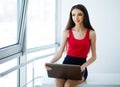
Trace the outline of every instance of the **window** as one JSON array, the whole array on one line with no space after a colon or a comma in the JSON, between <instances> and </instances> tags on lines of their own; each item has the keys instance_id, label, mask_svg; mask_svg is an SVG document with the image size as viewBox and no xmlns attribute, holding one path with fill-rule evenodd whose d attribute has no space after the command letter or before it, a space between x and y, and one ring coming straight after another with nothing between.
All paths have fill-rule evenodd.
<instances>
[{"instance_id":1,"label":"window","mask_svg":"<svg viewBox=\"0 0 120 87\"><path fill-rule=\"evenodd\" d=\"M22 51L23 41L25 40L23 40L25 36L24 34L25 30L25 23L23 23L23 22L25 18L24 15L25 17L26 8L26 4L23 4L26 2L23 0L0 0L0 11L1 9L0 14L0 32L1 30L0 35L0 60L5 59L7 57L12 55L21 53Z\"/></svg>"},{"instance_id":2,"label":"window","mask_svg":"<svg viewBox=\"0 0 120 87\"><path fill-rule=\"evenodd\" d=\"M11 45L16 44L18 42L17 39L17 0L6 0L2 1L4 0L0 0L0 48L1 48Z\"/></svg>"},{"instance_id":3,"label":"window","mask_svg":"<svg viewBox=\"0 0 120 87\"><path fill-rule=\"evenodd\" d=\"M27 50L28 54L27 55L27 61L34 60L33 62L27 65L27 82L27 87L35 86L39 85L39 87L42 83L42 79L43 73L45 73L44 67L45 61L51 60L49 59L52 58L51 54L53 55L55 53L56 49L55 42L56 42L55 40L56 36L55 38L56 31L55 26L55 8L56 4L55 0L29 0L27 12ZM41 56L45 57L42 59L40 59L40 55ZM31 80L32 80L34 79L35 80L30 83ZM38 79L35 79L33 78L37 78ZM38 78L39 76L41 78ZM42 68L42 72L41 70Z\"/></svg>"},{"instance_id":4,"label":"window","mask_svg":"<svg viewBox=\"0 0 120 87\"><path fill-rule=\"evenodd\" d=\"M27 21L27 47L28 49L31 48L37 47L50 44L54 44L55 42L55 0L29 0L28 6Z\"/></svg>"},{"instance_id":5,"label":"window","mask_svg":"<svg viewBox=\"0 0 120 87\"><path fill-rule=\"evenodd\" d=\"M27 85L27 87L31 87L31 82L29 85L29 81L33 80L34 79L33 76L36 78L40 76L41 79L41 75L45 72L41 72L40 70L43 68L45 61L48 61L56 51L56 49L58 46L58 42L56 39L60 35L55 35L59 32L56 32L56 23L55 21L56 15L55 11L56 7L56 0L29 0L29 3L28 0L10 0L12 1L6 0L0 0L0 7L2 10L1 15L0 13L0 18L2 18L2 20L0 20L0 31L1 29L0 36L0 41L1 39L0 48L0 62L2 69L0 70L0 74L2 82L8 82L7 78L5 78L10 76L10 80L12 75L14 74L14 77L13 77L16 82L13 82L11 86L14 87L18 86L19 85L23 86ZM42 83L38 83L42 80L40 79L37 79L32 85L39 85ZM22 68L18 67L21 66L18 64L22 64L25 63L28 62L27 68L24 65ZM23 56L21 56L25 49L25 52L27 47L27 56L23 54ZM6 87L9 85L1 83L0 83ZM39 69L37 67L39 64L39 62L41 63ZM5 68L4 69L6 63L9 67ZM34 70L32 69L31 71L31 64L33 68L34 66ZM4 14L6 15L2 15L2 11ZM33 74L33 70L35 74L34 76ZM40 59L40 58L44 58L45 59ZM16 69L20 68L19 70ZM27 7L28 9L25 8ZM26 15L27 12L27 17ZM40 61L36 61L37 60L38 60ZM7 15L6 13L7 11ZM26 37L27 35L27 39ZM27 45L26 43L27 41ZM40 75L39 72L40 71Z\"/></svg>"},{"instance_id":6,"label":"window","mask_svg":"<svg viewBox=\"0 0 120 87\"><path fill-rule=\"evenodd\" d=\"M20 62L19 56L20 57L22 55L24 47L23 48L25 41L25 34L26 26L25 28L26 21L25 23L26 10L26 6L27 0L0 0L0 31L1 31L0 34L0 85L5 86L3 87L8 87L8 86L12 87L16 87L20 85L21 84L16 84L20 81L17 80L20 80L18 73L21 73L15 68ZM15 81L12 81L13 80Z\"/></svg>"}]
</instances>

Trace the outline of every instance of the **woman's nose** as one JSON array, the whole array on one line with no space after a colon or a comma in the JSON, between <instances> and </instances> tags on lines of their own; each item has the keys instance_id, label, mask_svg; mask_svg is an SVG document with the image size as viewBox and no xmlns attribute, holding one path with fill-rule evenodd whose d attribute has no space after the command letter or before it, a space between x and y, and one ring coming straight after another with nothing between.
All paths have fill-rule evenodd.
<instances>
[{"instance_id":1,"label":"woman's nose","mask_svg":"<svg viewBox=\"0 0 120 87\"><path fill-rule=\"evenodd\" d=\"M75 18L76 22L78 19L77 15Z\"/></svg>"}]
</instances>

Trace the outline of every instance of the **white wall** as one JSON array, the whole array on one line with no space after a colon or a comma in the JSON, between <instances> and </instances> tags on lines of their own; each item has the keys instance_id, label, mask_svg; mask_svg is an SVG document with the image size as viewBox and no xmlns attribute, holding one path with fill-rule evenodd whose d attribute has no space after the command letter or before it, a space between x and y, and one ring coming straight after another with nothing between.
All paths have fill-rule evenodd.
<instances>
[{"instance_id":1,"label":"white wall","mask_svg":"<svg viewBox=\"0 0 120 87\"><path fill-rule=\"evenodd\" d=\"M120 0L61 0L61 28L64 29L68 20L69 13L71 8L73 5L81 3L81 4L85 5L88 10L90 18L91 23L94 28L96 32L97 38L97 59L92 65L87 68L89 68L89 72L94 73L92 72L99 73L120 73L120 68L119 70L120 62L120 37L120 21L120 4L119 6Z\"/></svg>"}]
</instances>

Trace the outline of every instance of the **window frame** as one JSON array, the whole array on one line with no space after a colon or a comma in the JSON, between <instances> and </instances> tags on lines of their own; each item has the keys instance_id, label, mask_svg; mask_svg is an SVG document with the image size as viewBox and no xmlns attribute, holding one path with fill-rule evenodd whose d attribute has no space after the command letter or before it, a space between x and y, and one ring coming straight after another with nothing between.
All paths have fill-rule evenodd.
<instances>
[{"instance_id":1,"label":"window frame","mask_svg":"<svg viewBox=\"0 0 120 87\"><path fill-rule=\"evenodd\" d=\"M24 47L23 49L25 38L26 24L26 16L27 4L27 0L17 0L17 22L18 26L17 24L18 37L17 35L18 39L18 42L15 44L11 45L1 48L0 49L0 63L4 63L2 61L4 58L4 62L7 61L7 58L13 55L19 54L16 56L21 56L22 53L23 55Z\"/></svg>"},{"instance_id":2,"label":"window frame","mask_svg":"<svg viewBox=\"0 0 120 87\"><path fill-rule=\"evenodd\" d=\"M60 44L60 39L61 33L60 35L61 30L60 17L60 12L58 12L62 9L60 9L61 4L59 3L62 1L58 1L56 0L56 10L55 15L56 13L55 17L56 21L55 28L55 43L53 44L44 45L39 47L30 49L26 49L26 22L27 22L26 18L27 6L28 0L17 0L17 5L19 6L18 9L18 21L17 19L18 25L17 24L18 28L18 43L2 48L0 48L0 64L1 64L10 60L14 58L18 58L18 65L14 67L9 69L6 71L2 73L0 73L0 77L2 77L16 70L18 70L17 85L20 87L21 85L26 84L26 68L27 67L23 68L25 62L25 65L30 62L34 62L32 61L39 59L37 58L33 60L27 61L26 59L26 57L27 59L26 54L33 52L36 52L41 50L45 50L51 48L55 48L57 53L57 50ZM45 58L43 57L54 55L54 53L52 54L47 54L44 56L38 58ZM59 8L59 11L58 10Z\"/></svg>"}]
</instances>

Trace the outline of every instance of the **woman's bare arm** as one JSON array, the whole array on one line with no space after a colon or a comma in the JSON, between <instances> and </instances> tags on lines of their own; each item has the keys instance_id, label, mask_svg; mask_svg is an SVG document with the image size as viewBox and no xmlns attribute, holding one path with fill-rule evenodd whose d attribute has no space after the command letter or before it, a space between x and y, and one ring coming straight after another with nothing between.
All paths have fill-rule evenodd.
<instances>
[{"instance_id":1,"label":"woman's bare arm","mask_svg":"<svg viewBox=\"0 0 120 87\"><path fill-rule=\"evenodd\" d=\"M86 67L92 63L96 60L96 36L95 31L92 31L91 29L90 34L91 46L91 50L92 54L91 58L81 66L81 71L84 71Z\"/></svg>"},{"instance_id":2,"label":"woman's bare arm","mask_svg":"<svg viewBox=\"0 0 120 87\"><path fill-rule=\"evenodd\" d=\"M65 30L63 34L63 38L62 43L60 46L60 48L57 53L54 57L50 62L53 63L60 59L62 55L64 50L67 43L67 39L69 36L69 30Z\"/></svg>"}]
</instances>

